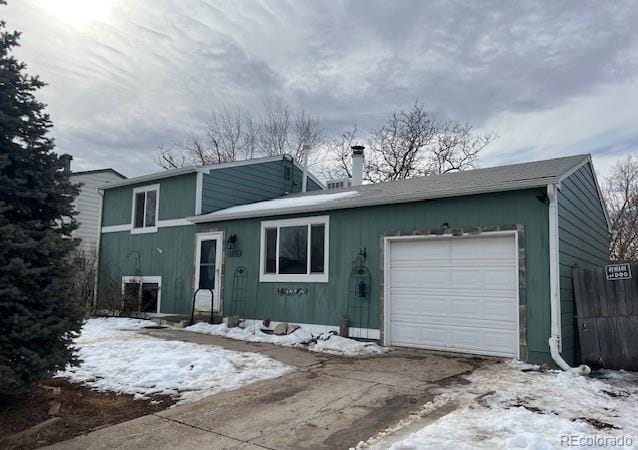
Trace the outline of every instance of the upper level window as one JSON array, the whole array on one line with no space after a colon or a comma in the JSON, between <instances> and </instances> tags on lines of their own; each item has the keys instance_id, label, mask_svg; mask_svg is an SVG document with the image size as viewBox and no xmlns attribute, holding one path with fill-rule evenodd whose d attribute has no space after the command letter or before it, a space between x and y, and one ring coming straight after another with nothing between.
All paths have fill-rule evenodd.
<instances>
[{"instance_id":1,"label":"upper level window","mask_svg":"<svg viewBox=\"0 0 638 450\"><path fill-rule=\"evenodd\" d=\"M158 219L159 206L159 184L135 188L133 191L133 215L132 220L133 224L132 233L137 233L156 232Z\"/></svg>"},{"instance_id":2,"label":"upper level window","mask_svg":"<svg viewBox=\"0 0 638 450\"><path fill-rule=\"evenodd\" d=\"M260 281L265 282L328 282L328 240L329 216L312 217L262 222L261 227L261 242Z\"/></svg>"}]
</instances>

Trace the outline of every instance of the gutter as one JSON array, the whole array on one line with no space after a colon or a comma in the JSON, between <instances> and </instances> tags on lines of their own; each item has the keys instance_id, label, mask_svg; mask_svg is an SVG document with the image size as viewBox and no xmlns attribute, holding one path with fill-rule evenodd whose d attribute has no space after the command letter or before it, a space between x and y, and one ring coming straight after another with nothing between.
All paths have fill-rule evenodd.
<instances>
[{"instance_id":1,"label":"gutter","mask_svg":"<svg viewBox=\"0 0 638 450\"><path fill-rule=\"evenodd\" d=\"M549 201L549 235L550 303L551 331L549 341L550 353L553 360L562 370L576 373L580 375L589 375L591 371L590 367L586 365L581 365L576 368L572 368L564 359L561 354L560 348L561 338L561 319L560 286L559 245L558 214L558 206L557 202L558 198L559 183L547 184L547 193Z\"/></svg>"}]
</instances>

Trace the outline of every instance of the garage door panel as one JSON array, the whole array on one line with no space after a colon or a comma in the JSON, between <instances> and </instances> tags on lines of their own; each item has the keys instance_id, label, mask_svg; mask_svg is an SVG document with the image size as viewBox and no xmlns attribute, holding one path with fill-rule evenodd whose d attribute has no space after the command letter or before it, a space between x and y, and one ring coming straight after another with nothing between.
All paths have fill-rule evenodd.
<instances>
[{"instance_id":1,"label":"garage door panel","mask_svg":"<svg viewBox=\"0 0 638 450\"><path fill-rule=\"evenodd\" d=\"M390 343L396 345L515 357L518 353L518 275L516 267L516 249L513 236L503 236L496 238L424 239L420 241L402 242L398 241L391 244L388 293L390 310L386 317L389 321Z\"/></svg>"},{"instance_id":2,"label":"garage door panel","mask_svg":"<svg viewBox=\"0 0 638 450\"><path fill-rule=\"evenodd\" d=\"M507 259L511 258L512 248L513 244L511 238L495 237L482 237L478 238L466 238L447 241L451 243L451 255L452 259L462 259L467 258L472 259L476 259L476 240L480 239L486 244L481 246L481 256L487 259Z\"/></svg>"},{"instance_id":3,"label":"garage door panel","mask_svg":"<svg viewBox=\"0 0 638 450\"><path fill-rule=\"evenodd\" d=\"M402 325L415 326L438 327L466 329L469 328L513 331L517 329L517 325L509 321L501 321L490 319L485 319L469 317L461 318L451 318L447 316L427 315L391 315L393 325L404 324Z\"/></svg>"},{"instance_id":4,"label":"garage door panel","mask_svg":"<svg viewBox=\"0 0 638 450\"><path fill-rule=\"evenodd\" d=\"M420 268L415 268L391 269L391 285L404 287L417 286L445 286L449 285L451 278L451 274L443 268L437 268L429 270L424 270Z\"/></svg>"},{"instance_id":5,"label":"garage door panel","mask_svg":"<svg viewBox=\"0 0 638 450\"><path fill-rule=\"evenodd\" d=\"M439 314L448 315L450 308L450 303L444 299L433 297L423 298L418 296L410 295L402 296L400 295L393 298L398 299L396 307L392 309L392 315L415 315L420 316L428 314L431 315L435 315Z\"/></svg>"},{"instance_id":6,"label":"garage door panel","mask_svg":"<svg viewBox=\"0 0 638 450\"><path fill-rule=\"evenodd\" d=\"M436 326L424 327L420 324L403 324L403 326L394 327L391 331L398 341L408 346L422 346L423 344L437 346L444 346L446 341L448 340L448 330L444 327Z\"/></svg>"},{"instance_id":7,"label":"garage door panel","mask_svg":"<svg viewBox=\"0 0 638 450\"><path fill-rule=\"evenodd\" d=\"M393 247L393 251L392 259L396 262L407 261L435 259L448 259L450 252L450 241L444 240L433 242L427 244L427 252L425 252L426 248L424 241L410 241L409 245Z\"/></svg>"},{"instance_id":8,"label":"garage door panel","mask_svg":"<svg viewBox=\"0 0 638 450\"><path fill-rule=\"evenodd\" d=\"M488 298L482 297L481 302L476 301L478 296L469 291L464 295L453 295L446 293L423 290L416 293L412 291L406 292L393 289L391 295L395 302L392 309L392 314L445 315L454 318L485 318L497 320L512 320L516 313L518 306L510 301L516 294L512 291L498 293L503 297L492 296Z\"/></svg>"}]
</instances>

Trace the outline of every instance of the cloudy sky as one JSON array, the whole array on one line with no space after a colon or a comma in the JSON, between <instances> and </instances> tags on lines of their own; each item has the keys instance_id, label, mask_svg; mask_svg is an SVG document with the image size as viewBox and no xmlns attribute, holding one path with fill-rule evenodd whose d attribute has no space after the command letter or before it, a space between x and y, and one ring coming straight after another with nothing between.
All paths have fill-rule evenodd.
<instances>
[{"instance_id":1,"label":"cloudy sky","mask_svg":"<svg viewBox=\"0 0 638 450\"><path fill-rule=\"evenodd\" d=\"M470 122L480 129L496 131L500 137L483 154L481 166L591 152L600 174L604 176L616 159L638 150L638 1L457 2L451 1L289 0L252 1L180 0L9 0L8 7L0 7L0 17L24 34L17 55L49 85L39 95L49 106L59 151L74 154L74 170L111 167L132 176L159 170L153 159L158 147L201 131L209 109L224 104L257 111L266 99L279 98L321 117L327 132L337 134L354 123L364 130L376 125L393 110L407 108L418 99L437 116Z\"/></svg>"}]
</instances>

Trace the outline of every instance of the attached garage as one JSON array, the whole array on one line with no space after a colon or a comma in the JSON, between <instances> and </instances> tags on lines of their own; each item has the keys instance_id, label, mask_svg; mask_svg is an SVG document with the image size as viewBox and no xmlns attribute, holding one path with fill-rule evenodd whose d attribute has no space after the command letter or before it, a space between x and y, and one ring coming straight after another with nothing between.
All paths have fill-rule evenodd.
<instances>
[{"instance_id":1,"label":"attached garage","mask_svg":"<svg viewBox=\"0 0 638 450\"><path fill-rule=\"evenodd\" d=\"M519 353L517 237L514 233L496 233L478 236L434 236L422 238L406 237L386 238L386 250L387 266L385 283L386 295L385 339L390 345L499 356L518 357Z\"/></svg>"},{"instance_id":2,"label":"attached garage","mask_svg":"<svg viewBox=\"0 0 638 450\"><path fill-rule=\"evenodd\" d=\"M356 338L377 340L384 345L522 359L531 363L557 362L562 367L578 361L578 333L572 283L572 268L606 265L608 258L608 219L589 155L576 156L411 179L291 195L251 205L242 205L187 219L197 224L197 233L220 232L232 241L233 250L223 255L222 308L224 315L238 315L258 322L291 322L319 332L335 331ZM247 274L246 289L239 289L238 273Z\"/></svg>"}]
</instances>

